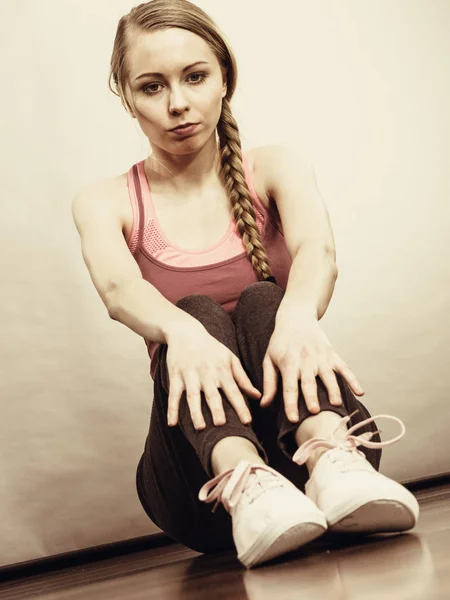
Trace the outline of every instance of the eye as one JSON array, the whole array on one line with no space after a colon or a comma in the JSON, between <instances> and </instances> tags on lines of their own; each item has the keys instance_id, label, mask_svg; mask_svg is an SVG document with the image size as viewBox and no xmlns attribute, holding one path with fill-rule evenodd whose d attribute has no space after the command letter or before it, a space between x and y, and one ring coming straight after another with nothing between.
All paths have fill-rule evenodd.
<instances>
[{"instance_id":1,"label":"eye","mask_svg":"<svg viewBox=\"0 0 450 600\"><path fill-rule=\"evenodd\" d=\"M195 73L189 76L190 77L196 77L196 76L200 77L200 80L195 81L192 83L201 83L206 80L207 75L205 74L199 73Z\"/></svg>"},{"instance_id":2,"label":"eye","mask_svg":"<svg viewBox=\"0 0 450 600\"><path fill-rule=\"evenodd\" d=\"M205 82L208 76L208 74L204 73L193 73L187 78L194 77L200 77L200 79L196 81L192 81L193 85L198 85ZM152 84L148 84L143 87L142 90L145 94L150 95L155 95L159 93L159 90L153 90L149 89L155 86L159 86L162 84L154 83Z\"/></svg>"}]
</instances>

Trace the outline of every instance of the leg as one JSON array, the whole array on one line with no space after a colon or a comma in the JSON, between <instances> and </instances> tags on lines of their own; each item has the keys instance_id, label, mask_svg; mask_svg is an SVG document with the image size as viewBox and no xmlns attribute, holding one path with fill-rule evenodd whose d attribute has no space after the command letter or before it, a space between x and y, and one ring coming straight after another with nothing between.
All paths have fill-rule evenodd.
<instances>
[{"instance_id":1,"label":"leg","mask_svg":"<svg viewBox=\"0 0 450 600\"><path fill-rule=\"evenodd\" d=\"M295 432L295 440L298 447L313 437L328 437L331 432L337 427L342 417L336 413L328 411L321 411L320 413L306 418L301 424ZM327 451L327 448L317 448L306 462L309 474L311 474L318 460L323 453Z\"/></svg>"},{"instance_id":2,"label":"leg","mask_svg":"<svg viewBox=\"0 0 450 600\"><path fill-rule=\"evenodd\" d=\"M221 439L214 447L211 454L211 464L214 475L217 475L231 468L234 468L243 459L247 460L251 463L267 464L258 453L257 449L254 444L245 438L241 437L230 436Z\"/></svg>"},{"instance_id":3,"label":"leg","mask_svg":"<svg viewBox=\"0 0 450 600\"><path fill-rule=\"evenodd\" d=\"M185 437L191 444L199 457L206 474L212 477L214 473L211 463L212 450L219 441L230 436L239 436L247 439L256 447L262 459L267 463L267 456L264 449L250 425L243 424L223 391L219 389L222 399L226 420L226 424L222 426L214 426L211 413L203 393L201 395L202 411L206 425L204 430L196 430L193 424L186 398L186 391L181 398L179 412L179 425ZM210 334L232 351L239 358L235 327L230 317L218 303L204 295L194 295L180 300L177 305L202 323ZM160 355L162 368L161 375L164 388L168 394L170 382L166 363L167 345L163 345ZM254 408L254 403L248 400L243 393L251 414Z\"/></svg>"},{"instance_id":4,"label":"leg","mask_svg":"<svg viewBox=\"0 0 450 600\"><path fill-rule=\"evenodd\" d=\"M154 397L149 432L138 468L136 482L139 498L150 519L160 528L177 541L199 552L213 552L233 547L231 517L221 505L213 515L209 506L198 500L198 493L203 484L234 461L252 457L253 462L267 463L267 457L264 450L250 425L243 424L221 390L226 419L226 425L215 426L203 393L202 398L202 410L206 425L204 430L196 430L193 425L186 399L186 392L181 396L178 426L168 427L167 420L169 381L166 360L168 345L161 345L159 352L154 384ZM184 298L176 304L203 323L209 332L238 355L234 326L229 316L220 305L208 297L199 295Z\"/></svg>"},{"instance_id":5,"label":"leg","mask_svg":"<svg viewBox=\"0 0 450 600\"><path fill-rule=\"evenodd\" d=\"M318 396L321 412L317 415L311 414L306 406L302 390L299 383L299 423L290 423L285 413L282 392L281 373L279 379L279 390L270 406L259 410L254 418L253 428L266 450L269 458L269 464L278 470L302 490L310 474L305 466L300 467L292 462L292 457L299 446L295 434L305 420L312 422L316 419L323 419L322 412L329 411L343 417L358 409L361 411L352 417L351 425L370 417L368 411L355 397L341 375L336 374L342 397L343 405L337 407L330 404L327 390L320 378L316 377ZM263 381L262 363L275 325L276 313L285 292L273 282L259 282L247 287L241 295L232 316L235 325L239 350L244 368L256 387L262 391ZM362 448L369 462L378 469L382 450ZM376 430L376 426L372 423L361 428L360 432ZM373 441L379 441L379 434L374 434Z\"/></svg>"}]
</instances>

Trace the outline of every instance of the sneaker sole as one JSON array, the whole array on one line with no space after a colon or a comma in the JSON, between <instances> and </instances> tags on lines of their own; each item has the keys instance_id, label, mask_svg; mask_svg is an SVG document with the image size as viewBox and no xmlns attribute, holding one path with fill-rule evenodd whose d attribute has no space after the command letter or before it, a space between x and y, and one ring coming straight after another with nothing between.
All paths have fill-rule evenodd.
<instances>
[{"instance_id":1,"label":"sneaker sole","mask_svg":"<svg viewBox=\"0 0 450 600\"><path fill-rule=\"evenodd\" d=\"M329 530L333 532L358 533L364 533L368 534L373 533L406 531L413 528L417 521L416 515L409 508L399 501L391 500L377 500L370 501L356 508L350 513L332 522L328 519Z\"/></svg>"},{"instance_id":2,"label":"sneaker sole","mask_svg":"<svg viewBox=\"0 0 450 600\"><path fill-rule=\"evenodd\" d=\"M252 545L247 551L240 555L238 555L238 559L248 568L257 565L294 550L320 536L327 530L326 520L319 517L315 517L309 522L296 523L287 528L278 522L274 523L267 529L263 533Z\"/></svg>"}]
</instances>

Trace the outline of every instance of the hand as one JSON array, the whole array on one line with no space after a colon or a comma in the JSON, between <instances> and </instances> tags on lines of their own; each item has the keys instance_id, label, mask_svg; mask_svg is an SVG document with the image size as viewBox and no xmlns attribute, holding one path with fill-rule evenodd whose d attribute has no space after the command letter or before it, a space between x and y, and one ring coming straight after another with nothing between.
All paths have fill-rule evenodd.
<instances>
[{"instance_id":1,"label":"hand","mask_svg":"<svg viewBox=\"0 0 450 600\"><path fill-rule=\"evenodd\" d=\"M181 329L169 339L166 359L169 377L168 420L169 427L177 424L180 399L185 388L192 421L196 429L202 429L206 427L201 408L201 391L204 391L205 397L212 414L214 425L224 425L226 420L219 388L223 390L242 422L247 425L253 419L238 385L247 394L259 399L262 393L255 388L246 373L238 357L203 328L194 331Z\"/></svg>"},{"instance_id":2,"label":"hand","mask_svg":"<svg viewBox=\"0 0 450 600\"><path fill-rule=\"evenodd\" d=\"M328 391L331 404L336 406L343 404L338 383L335 375L335 371L339 373L345 378L356 395L361 396L365 393L354 375L348 366L334 350L325 334L316 320L304 317L296 320L295 325L276 325L268 346L263 362L264 394L260 406L268 406L272 401L277 391L278 375L276 368L281 372L283 384L283 395L286 414L291 422L297 422L299 418L298 411L298 381L301 380L301 388L309 411L313 413L320 412L317 394L316 375L319 375Z\"/></svg>"}]
</instances>

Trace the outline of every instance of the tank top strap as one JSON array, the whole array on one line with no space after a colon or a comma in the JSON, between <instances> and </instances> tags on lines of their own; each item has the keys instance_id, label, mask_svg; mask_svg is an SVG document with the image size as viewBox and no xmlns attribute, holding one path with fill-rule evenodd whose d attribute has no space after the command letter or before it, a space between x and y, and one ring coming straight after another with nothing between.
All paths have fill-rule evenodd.
<instances>
[{"instance_id":1,"label":"tank top strap","mask_svg":"<svg viewBox=\"0 0 450 600\"><path fill-rule=\"evenodd\" d=\"M138 163L132 166L132 171L134 184L138 206L138 213L139 217L138 228L138 238L137 245L136 249L142 247L144 231L145 227L145 213L141 183L138 168Z\"/></svg>"}]
</instances>

